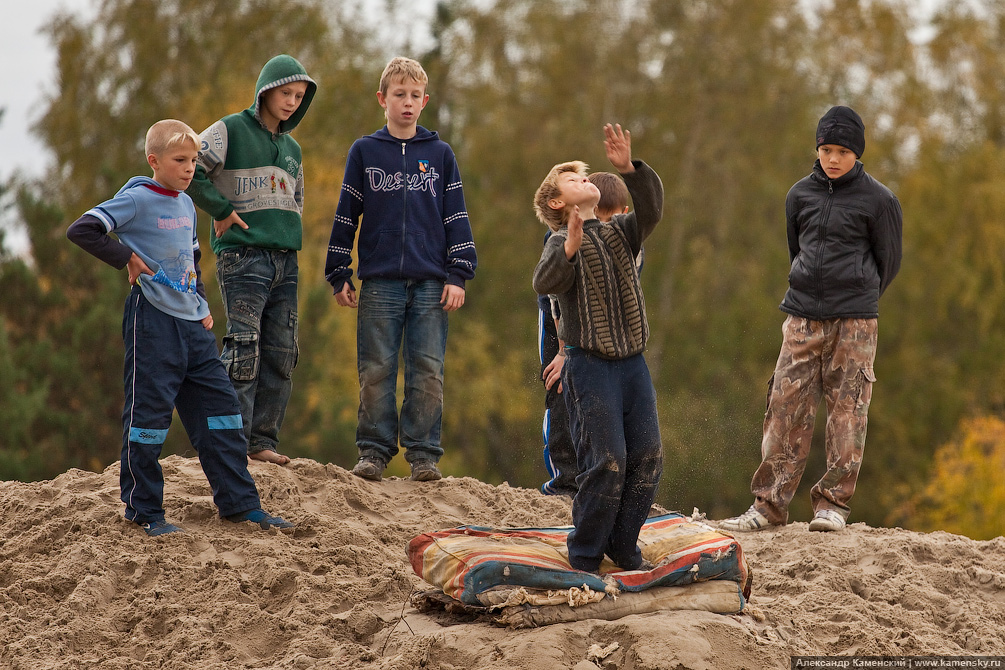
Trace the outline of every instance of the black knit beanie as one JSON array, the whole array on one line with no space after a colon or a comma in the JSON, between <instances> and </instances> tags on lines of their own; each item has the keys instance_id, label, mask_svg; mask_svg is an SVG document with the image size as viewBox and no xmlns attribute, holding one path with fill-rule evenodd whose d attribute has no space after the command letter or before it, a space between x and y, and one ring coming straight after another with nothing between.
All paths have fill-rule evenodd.
<instances>
[{"instance_id":1,"label":"black knit beanie","mask_svg":"<svg viewBox=\"0 0 1005 670\"><path fill-rule=\"evenodd\" d=\"M861 117L851 108L844 106L834 106L823 115L818 124L816 132L816 147L826 144L834 144L851 149L860 159L864 151L865 145L865 128Z\"/></svg>"}]
</instances>

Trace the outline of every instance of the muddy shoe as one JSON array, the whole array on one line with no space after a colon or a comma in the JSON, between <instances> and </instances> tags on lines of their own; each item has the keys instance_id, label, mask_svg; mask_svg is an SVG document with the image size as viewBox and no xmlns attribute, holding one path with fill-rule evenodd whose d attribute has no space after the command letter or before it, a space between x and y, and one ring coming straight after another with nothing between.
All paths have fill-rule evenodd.
<instances>
[{"instance_id":1,"label":"muddy shoe","mask_svg":"<svg viewBox=\"0 0 1005 670\"><path fill-rule=\"evenodd\" d=\"M825 509L816 512L814 517L809 524L809 530L814 531L822 531L826 532L842 530L846 524L844 517L834 510Z\"/></svg>"},{"instance_id":2,"label":"muddy shoe","mask_svg":"<svg viewBox=\"0 0 1005 670\"><path fill-rule=\"evenodd\" d=\"M285 530L292 529L296 526L291 522L287 521L280 517L272 515L262 509L255 509L224 517L229 521L233 523L249 522L258 525L261 529L266 530L273 528Z\"/></svg>"},{"instance_id":3,"label":"muddy shoe","mask_svg":"<svg viewBox=\"0 0 1005 670\"><path fill-rule=\"evenodd\" d=\"M769 527L772 525L767 518L752 505L748 510L739 516L727 519L717 522L717 526L722 529L733 532L738 532L758 531Z\"/></svg>"},{"instance_id":4,"label":"muddy shoe","mask_svg":"<svg viewBox=\"0 0 1005 670\"><path fill-rule=\"evenodd\" d=\"M433 461L428 459L421 459L411 463L411 479L415 481L432 481L441 479L442 475Z\"/></svg>"},{"instance_id":5,"label":"muddy shoe","mask_svg":"<svg viewBox=\"0 0 1005 670\"><path fill-rule=\"evenodd\" d=\"M137 522L147 535L154 537L174 533L183 532L182 528L162 520L145 523Z\"/></svg>"},{"instance_id":6,"label":"muddy shoe","mask_svg":"<svg viewBox=\"0 0 1005 670\"><path fill-rule=\"evenodd\" d=\"M371 456L365 456L360 458L356 466L352 469L352 473L357 476L365 479L378 482L382 480L382 474L386 466L383 460L379 458Z\"/></svg>"}]
</instances>

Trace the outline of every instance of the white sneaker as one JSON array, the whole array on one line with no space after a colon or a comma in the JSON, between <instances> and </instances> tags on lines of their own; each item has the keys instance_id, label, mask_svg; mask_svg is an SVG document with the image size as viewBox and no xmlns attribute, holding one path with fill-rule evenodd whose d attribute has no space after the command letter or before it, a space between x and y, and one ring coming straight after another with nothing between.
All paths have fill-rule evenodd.
<instances>
[{"instance_id":1,"label":"white sneaker","mask_svg":"<svg viewBox=\"0 0 1005 670\"><path fill-rule=\"evenodd\" d=\"M739 516L719 521L717 525L721 528L728 531L757 531L762 530L772 525L767 518L752 505L749 509Z\"/></svg>"},{"instance_id":2,"label":"white sneaker","mask_svg":"<svg viewBox=\"0 0 1005 670\"><path fill-rule=\"evenodd\" d=\"M814 517L809 524L809 531L840 531L846 526L846 522L843 516L831 509L824 509L816 512Z\"/></svg>"}]
</instances>

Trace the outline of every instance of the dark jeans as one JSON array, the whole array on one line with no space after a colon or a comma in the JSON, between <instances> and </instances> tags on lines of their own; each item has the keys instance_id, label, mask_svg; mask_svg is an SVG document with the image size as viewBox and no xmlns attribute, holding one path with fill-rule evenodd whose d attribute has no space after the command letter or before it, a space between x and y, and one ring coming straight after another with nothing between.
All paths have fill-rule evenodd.
<instances>
[{"instance_id":1,"label":"dark jeans","mask_svg":"<svg viewBox=\"0 0 1005 670\"><path fill-rule=\"evenodd\" d=\"M564 395L558 392L559 384L555 383L551 389L546 389L545 402L545 412L542 432L544 446L543 451L545 466L550 479L541 486L542 493L549 495L562 495L575 496L577 490L576 479L578 472L575 448L573 443L569 425L569 418ZM546 366L551 363L558 352L559 344L554 320L550 313L539 309L539 348L542 374Z\"/></svg>"},{"instance_id":2,"label":"dark jeans","mask_svg":"<svg viewBox=\"0 0 1005 670\"><path fill-rule=\"evenodd\" d=\"M447 334L447 314L440 302L444 284L436 280L410 280L368 279L362 282L359 299L357 343L360 396L357 435L357 446L361 456L375 456L388 463L397 453L399 441L406 450L406 461L429 459L437 463L443 452L440 443L443 397L444 360ZM399 351L404 362L404 395L399 422L396 398Z\"/></svg>"},{"instance_id":3,"label":"dark jeans","mask_svg":"<svg viewBox=\"0 0 1005 670\"><path fill-rule=\"evenodd\" d=\"M217 261L217 273L227 317L227 332L221 357L240 401L244 427L248 440L248 454L278 449L279 435L292 389L292 373L298 359L298 312L297 299L298 265L296 252L245 247L222 250Z\"/></svg>"},{"instance_id":4,"label":"dark jeans","mask_svg":"<svg viewBox=\"0 0 1005 670\"><path fill-rule=\"evenodd\" d=\"M164 520L163 497L163 476L158 460L176 408L212 489L214 501L223 517L261 507L258 492L247 468L246 441L242 428L238 400L220 360L215 337L197 321L187 321L167 315L150 304L136 287L127 298L123 322L123 339L125 344L123 434L120 474L121 499L126 505L125 517L139 523Z\"/></svg>"},{"instance_id":5,"label":"dark jeans","mask_svg":"<svg viewBox=\"0 0 1005 670\"><path fill-rule=\"evenodd\" d=\"M637 569L643 559L637 544L639 532L649 513L662 472L662 451L655 392L647 366L641 354L620 360L605 360L579 349L569 349L563 372L563 381L580 471L577 481L579 488L572 511L575 528L567 540L570 564L580 570L597 571L605 554L623 570Z\"/></svg>"}]
</instances>

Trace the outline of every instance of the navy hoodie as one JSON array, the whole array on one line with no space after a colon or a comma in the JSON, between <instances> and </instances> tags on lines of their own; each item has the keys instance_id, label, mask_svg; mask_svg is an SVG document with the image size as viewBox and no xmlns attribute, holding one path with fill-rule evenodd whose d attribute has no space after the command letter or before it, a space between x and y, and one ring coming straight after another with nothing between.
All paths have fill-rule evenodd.
<instances>
[{"instance_id":1,"label":"navy hoodie","mask_svg":"<svg viewBox=\"0 0 1005 670\"><path fill-rule=\"evenodd\" d=\"M328 248L325 275L337 294L347 281L352 286L351 254L356 233L359 227L358 277L420 280L435 279L462 287L473 277L477 263L476 253L464 200L461 179L452 149L434 133L418 125L415 137L404 141L393 137L386 127L353 143L347 158L344 179Z\"/></svg>"}]
</instances>

